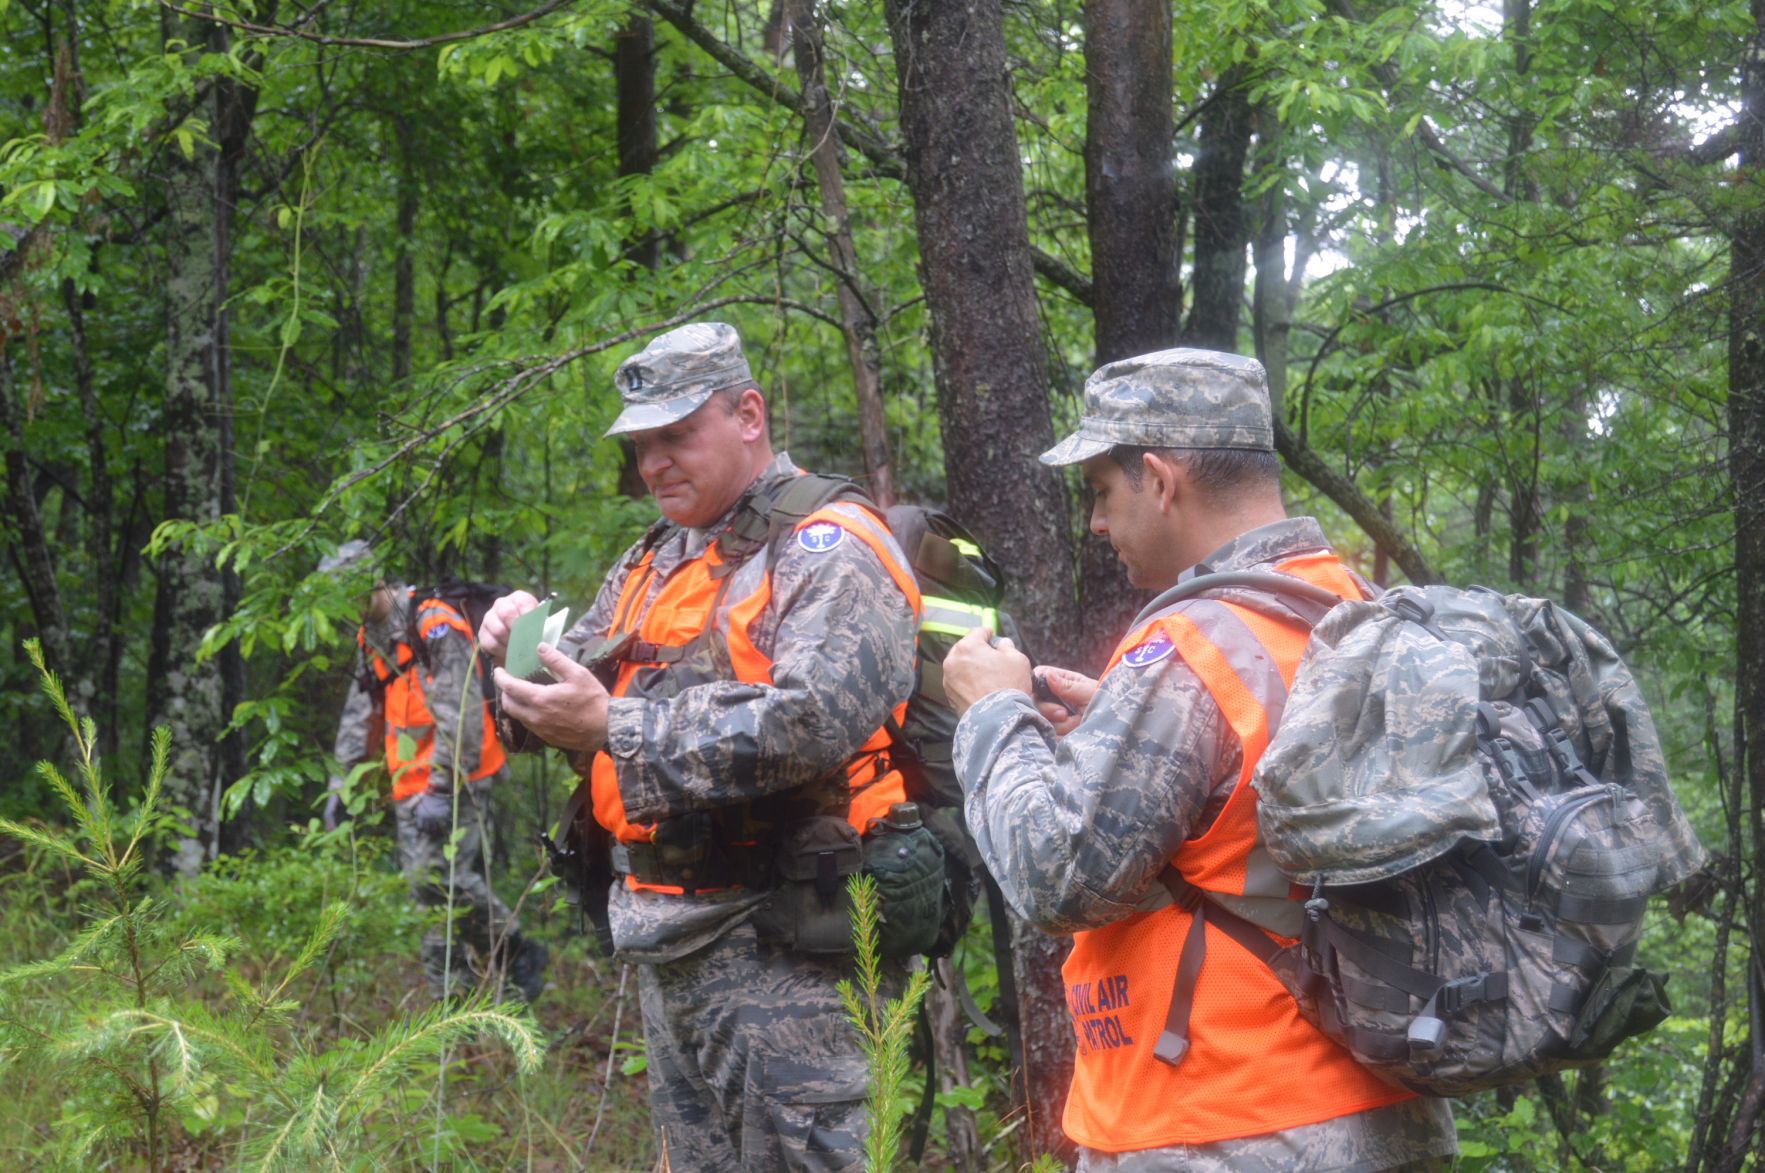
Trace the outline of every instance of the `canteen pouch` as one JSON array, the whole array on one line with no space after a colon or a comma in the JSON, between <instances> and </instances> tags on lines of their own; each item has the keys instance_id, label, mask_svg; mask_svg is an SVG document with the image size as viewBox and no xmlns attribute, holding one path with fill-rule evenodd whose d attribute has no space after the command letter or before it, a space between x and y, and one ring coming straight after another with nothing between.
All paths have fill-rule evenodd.
<instances>
[{"instance_id":1,"label":"canteen pouch","mask_svg":"<svg viewBox=\"0 0 1765 1173\"><path fill-rule=\"evenodd\" d=\"M773 863L774 881L770 895L755 913L754 924L762 937L803 953L850 954L853 948L848 880L864 866L864 849L856 829L842 816L817 816L794 823L781 830Z\"/></svg>"},{"instance_id":2,"label":"canteen pouch","mask_svg":"<svg viewBox=\"0 0 1765 1173\"><path fill-rule=\"evenodd\" d=\"M935 835L923 825L902 829L880 821L873 824L872 832L864 842L864 870L875 882L881 916L878 935L881 956L888 959L901 959L929 952L938 939L943 922L945 891L944 850Z\"/></svg>"}]
</instances>

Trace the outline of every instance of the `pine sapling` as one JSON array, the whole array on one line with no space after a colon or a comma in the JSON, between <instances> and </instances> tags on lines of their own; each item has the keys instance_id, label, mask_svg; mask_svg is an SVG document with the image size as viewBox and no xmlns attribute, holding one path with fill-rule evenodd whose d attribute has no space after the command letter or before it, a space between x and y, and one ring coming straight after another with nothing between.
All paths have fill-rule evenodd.
<instances>
[{"instance_id":1,"label":"pine sapling","mask_svg":"<svg viewBox=\"0 0 1765 1173\"><path fill-rule=\"evenodd\" d=\"M855 874L848 883L857 960L858 984L844 978L836 985L850 1021L856 1026L870 1069L869 1132L866 1144L867 1168L873 1173L883 1173L894 1166L901 1141L902 1089L910 1070L909 1043L918 1008L929 987L930 973L922 967L912 973L900 998L884 998L880 945L880 902L872 876Z\"/></svg>"}]
</instances>

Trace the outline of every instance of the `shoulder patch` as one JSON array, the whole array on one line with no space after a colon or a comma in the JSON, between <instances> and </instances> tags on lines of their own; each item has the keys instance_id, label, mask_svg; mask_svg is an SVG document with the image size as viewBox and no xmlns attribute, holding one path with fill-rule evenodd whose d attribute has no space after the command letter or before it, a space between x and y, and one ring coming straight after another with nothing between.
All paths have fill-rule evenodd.
<instances>
[{"instance_id":1,"label":"shoulder patch","mask_svg":"<svg viewBox=\"0 0 1765 1173\"><path fill-rule=\"evenodd\" d=\"M1175 649L1174 643L1162 633L1155 633L1146 640L1123 654L1122 663L1134 668L1144 668L1161 661L1170 656Z\"/></svg>"},{"instance_id":2,"label":"shoulder patch","mask_svg":"<svg viewBox=\"0 0 1765 1173\"><path fill-rule=\"evenodd\" d=\"M842 542L845 536L844 528L832 522L820 521L802 527L797 534L798 544L804 549L813 553L823 553L833 550Z\"/></svg>"}]
</instances>

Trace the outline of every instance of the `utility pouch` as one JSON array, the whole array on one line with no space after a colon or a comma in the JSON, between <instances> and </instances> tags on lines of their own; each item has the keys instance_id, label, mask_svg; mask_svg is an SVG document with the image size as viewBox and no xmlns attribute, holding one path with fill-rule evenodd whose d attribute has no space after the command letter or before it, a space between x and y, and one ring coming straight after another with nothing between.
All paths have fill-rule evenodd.
<instances>
[{"instance_id":1,"label":"utility pouch","mask_svg":"<svg viewBox=\"0 0 1765 1173\"><path fill-rule=\"evenodd\" d=\"M1665 989L1666 975L1638 967L1614 966L1604 970L1589 992L1576 1018L1569 1041L1571 1055L1589 1060L1603 1058L1621 1041L1652 1029L1667 1017L1671 1009Z\"/></svg>"},{"instance_id":2,"label":"utility pouch","mask_svg":"<svg viewBox=\"0 0 1765 1173\"><path fill-rule=\"evenodd\" d=\"M801 952L840 954L854 951L847 881L864 866L864 850L857 832L843 816L817 816L788 825L779 832L773 864L774 883L771 893L755 914L754 925L763 938Z\"/></svg>"},{"instance_id":3,"label":"utility pouch","mask_svg":"<svg viewBox=\"0 0 1765 1173\"><path fill-rule=\"evenodd\" d=\"M903 829L878 821L864 844L864 871L874 878L881 915L878 944L883 958L900 959L930 952L939 939L945 904L945 853L936 836L923 824Z\"/></svg>"}]
</instances>

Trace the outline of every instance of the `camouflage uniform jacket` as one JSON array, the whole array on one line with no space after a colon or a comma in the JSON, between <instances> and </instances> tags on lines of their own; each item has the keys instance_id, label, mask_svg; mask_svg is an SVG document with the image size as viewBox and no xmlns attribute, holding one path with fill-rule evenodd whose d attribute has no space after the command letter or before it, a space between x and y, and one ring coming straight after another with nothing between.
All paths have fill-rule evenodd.
<instances>
[{"instance_id":1,"label":"camouflage uniform jacket","mask_svg":"<svg viewBox=\"0 0 1765 1173\"><path fill-rule=\"evenodd\" d=\"M434 625L426 642L427 666L419 659L409 666L434 721L428 788L440 794L452 793L457 763L460 780L470 777L480 761L484 746L483 697L474 675L474 649L472 641L447 625ZM356 673L346 698L334 744L334 755L345 770L386 753L380 734L384 719L383 689L371 683L373 669L356 657ZM385 620L364 622L361 631L367 647L390 665L398 664L398 645L408 640L413 621L411 592L404 584L392 583L393 604ZM402 730L418 742L428 730L413 728Z\"/></svg>"},{"instance_id":2,"label":"camouflage uniform jacket","mask_svg":"<svg viewBox=\"0 0 1765 1173\"><path fill-rule=\"evenodd\" d=\"M1157 878L1183 842L1205 830L1223 807L1240 775L1241 749L1204 684L1179 655L1171 655L1142 669L1122 663L1104 677L1079 726L1059 741L1027 695L1011 690L994 691L971 707L957 727L953 756L965 793L965 817L987 866L1018 913L1046 931L1068 933L1108 924L1171 900ZM1202 1146L1234 1168L1311 1168L1272 1158L1266 1164L1244 1145L1279 1151L1389 1152L1390 1129L1415 1136L1416 1144L1397 1146L1403 1160L1431 1157L1452 1149L1451 1119L1444 1102L1423 1101L1291 1129L1262 1138ZM1306 552L1329 548L1319 525L1311 518L1292 518L1248 531L1184 574L1264 569ZM1277 602L1253 592L1231 591L1220 597L1282 615ZM1418 1129L1411 1119L1419 1110L1429 1115ZM1347 1158L1326 1168L1356 1167Z\"/></svg>"},{"instance_id":3,"label":"camouflage uniform jacket","mask_svg":"<svg viewBox=\"0 0 1765 1173\"><path fill-rule=\"evenodd\" d=\"M650 822L754 799L815 782L835 773L913 689L916 617L889 572L862 541L843 541L823 553L785 542L771 571L770 599L750 630L757 650L772 660L772 685L726 682L692 687L670 698L616 697L610 701L606 751L613 759L624 809L633 822ZM632 890L616 882L608 910L615 944L626 960L663 961L685 956L743 919L765 895L743 890L682 895ZM654 571L642 608L645 612L671 573L701 556L741 509L741 500L722 519L702 530L668 526L654 547ZM641 541L622 556L589 610L561 641L564 651L582 658L605 638ZM780 453L748 493L798 472L786 454ZM580 754L574 764L585 776L591 759Z\"/></svg>"}]
</instances>

